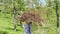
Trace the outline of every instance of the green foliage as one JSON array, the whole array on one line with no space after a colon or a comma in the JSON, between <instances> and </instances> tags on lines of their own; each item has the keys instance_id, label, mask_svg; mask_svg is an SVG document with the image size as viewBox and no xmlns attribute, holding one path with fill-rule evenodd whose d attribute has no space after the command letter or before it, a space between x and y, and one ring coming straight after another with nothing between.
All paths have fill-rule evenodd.
<instances>
[{"instance_id":1,"label":"green foliage","mask_svg":"<svg viewBox=\"0 0 60 34\"><path fill-rule=\"evenodd\" d=\"M18 7L20 11L24 11L25 9L25 5L23 0L17 0Z\"/></svg>"},{"instance_id":2,"label":"green foliage","mask_svg":"<svg viewBox=\"0 0 60 34\"><path fill-rule=\"evenodd\" d=\"M3 4L0 4L0 34L5 34L3 33L8 34L24 34L24 29L19 26L20 24L19 25L19 20L17 19L18 24L17 25L17 31L15 33L14 28L14 18L13 13L14 15L13 10L12 6L13 7L12 5L12 1L10 0L4 0L5 4L4 2L4 6ZM56 34L56 11L55 13L56 9L55 11L56 7L55 8L56 4L55 6L56 2L54 1L53 1L49 4L52 4L50 6L52 7L46 7L47 5L43 7L41 6L39 6L38 2L35 1L37 0L34 0L33 3L36 4L36 7L33 9L37 10L41 13L42 11L41 17L43 17L43 19L47 18L47 14L46 13L48 12L43 13L45 12L41 10L45 10L49 12L48 15L49 13L49 20L46 20L50 22L47 22L45 26L40 26L40 31L42 32L44 28L45 33L48 34ZM28 5L30 3L29 0L27 0L26 4L25 4L24 0L14 0L13 4L14 2L15 4L15 6L17 10L17 14L21 12L20 11L27 12L28 8L29 9L29 7L27 8L25 8L27 4ZM37 25L33 25L33 32L32 30L33 34L37 34L35 33L38 32L37 30L37 28L38 30ZM60 18L60 0L58 0L58 5L59 11L58 9L59 13L59 20ZM3 1L1 0L0 0L1 3ZM60 20L59 23L60 25ZM48 10L49 9L51 10ZM17 15L17 17L18 17L18 16ZM59 28L60 30L60 27ZM35 31L36 31L37 32L35 32ZM26 10L26 11L25 11L25 10Z\"/></svg>"}]
</instances>

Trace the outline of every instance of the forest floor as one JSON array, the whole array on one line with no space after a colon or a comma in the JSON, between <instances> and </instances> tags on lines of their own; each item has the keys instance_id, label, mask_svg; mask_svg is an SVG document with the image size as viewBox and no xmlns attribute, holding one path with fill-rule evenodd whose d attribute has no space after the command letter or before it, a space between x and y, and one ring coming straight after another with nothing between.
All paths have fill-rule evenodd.
<instances>
[{"instance_id":1,"label":"forest floor","mask_svg":"<svg viewBox=\"0 0 60 34\"><path fill-rule=\"evenodd\" d=\"M14 21L13 16L10 15L12 14L8 14L0 13L0 34L24 34L24 29L19 26L19 24L18 24L16 29L18 30L16 31L14 31ZM33 34L40 34L37 32L40 32L42 34L56 34L56 22L54 21L45 25L47 26L45 27L41 27L40 25L40 30L39 28L38 31L36 26L33 27ZM51 19L53 20L52 17ZM53 18L54 18L54 17L53 16Z\"/></svg>"},{"instance_id":2,"label":"forest floor","mask_svg":"<svg viewBox=\"0 0 60 34\"><path fill-rule=\"evenodd\" d=\"M0 13L0 34L5 34L3 33L8 34L23 34L23 28L22 28L19 26L18 25L16 29L18 30L15 32L14 29L14 23L13 19L10 14L2 15L4 14Z\"/></svg>"}]
</instances>

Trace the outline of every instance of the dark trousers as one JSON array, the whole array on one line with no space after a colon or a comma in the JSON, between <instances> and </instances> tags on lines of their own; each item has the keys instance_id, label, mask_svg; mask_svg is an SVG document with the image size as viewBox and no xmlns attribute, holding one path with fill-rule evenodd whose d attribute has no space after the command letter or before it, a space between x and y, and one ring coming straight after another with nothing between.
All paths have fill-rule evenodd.
<instances>
[{"instance_id":1,"label":"dark trousers","mask_svg":"<svg viewBox=\"0 0 60 34\"><path fill-rule=\"evenodd\" d=\"M23 26L25 34L32 34L32 24L30 24L30 27L28 24L24 24ZM30 32L29 32L28 28L29 30L28 25L30 28Z\"/></svg>"}]
</instances>

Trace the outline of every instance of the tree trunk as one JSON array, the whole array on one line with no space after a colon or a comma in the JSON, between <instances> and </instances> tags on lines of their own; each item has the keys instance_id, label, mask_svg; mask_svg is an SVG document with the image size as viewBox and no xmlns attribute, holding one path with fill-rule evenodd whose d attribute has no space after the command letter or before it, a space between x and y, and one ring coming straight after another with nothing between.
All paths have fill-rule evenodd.
<instances>
[{"instance_id":1,"label":"tree trunk","mask_svg":"<svg viewBox=\"0 0 60 34\"><path fill-rule=\"evenodd\" d=\"M16 14L17 13L16 10L15 5L13 9L14 9L14 29L16 32L16 17L17 19Z\"/></svg>"},{"instance_id":2,"label":"tree trunk","mask_svg":"<svg viewBox=\"0 0 60 34\"><path fill-rule=\"evenodd\" d=\"M12 1L12 6L14 13L14 29L16 32L16 20L17 16L16 18L17 11L15 7L14 0L10 0Z\"/></svg>"},{"instance_id":3,"label":"tree trunk","mask_svg":"<svg viewBox=\"0 0 60 34\"><path fill-rule=\"evenodd\" d=\"M48 8L49 6L47 13L47 18L49 21L49 15L51 3L51 0L48 0Z\"/></svg>"},{"instance_id":4,"label":"tree trunk","mask_svg":"<svg viewBox=\"0 0 60 34\"><path fill-rule=\"evenodd\" d=\"M59 19L58 8L58 0L56 0L56 12L57 24L57 29L56 34L59 34Z\"/></svg>"}]
</instances>

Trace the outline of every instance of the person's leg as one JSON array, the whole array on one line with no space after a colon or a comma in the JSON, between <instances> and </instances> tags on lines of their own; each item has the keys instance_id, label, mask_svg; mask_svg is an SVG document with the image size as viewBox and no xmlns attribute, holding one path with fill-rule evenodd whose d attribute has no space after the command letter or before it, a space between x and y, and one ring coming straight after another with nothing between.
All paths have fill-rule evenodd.
<instances>
[{"instance_id":1,"label":"person's leg","mask_svg":"<svg viewBox=\"0 0 60 34\"><path fill-rule=\"evenodd\" d=\"M25 34L32 34L32 24L30 24L30 27L29 25L30 29L30 33L28 30L29 28L28 29L28 24L25 24L24 26L24 30Z\"/></svg>"},{"instance_id":2,"label":"person's leg","mask_svg":"<svg viewBox=\"0 0 60 34\"><path fill-rule=\"evenodd\" d=\"M30 24L30 30L29 34L32 34L32 24Z\"/></svg>"},{"instance_id":3,"label":"person's leg","mask_svg":"<svg viewBox=\"0 0 60 34\"><path fill-rule=\"evenodd\" d=\"M24 31L25 33L23 34L27 34L28 30L28 25L26 24L23 25Z\"/></svg>"}]
</instances>

